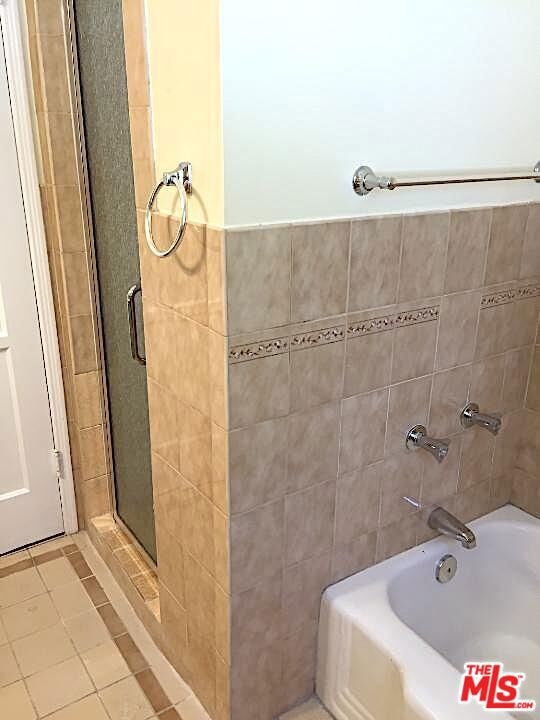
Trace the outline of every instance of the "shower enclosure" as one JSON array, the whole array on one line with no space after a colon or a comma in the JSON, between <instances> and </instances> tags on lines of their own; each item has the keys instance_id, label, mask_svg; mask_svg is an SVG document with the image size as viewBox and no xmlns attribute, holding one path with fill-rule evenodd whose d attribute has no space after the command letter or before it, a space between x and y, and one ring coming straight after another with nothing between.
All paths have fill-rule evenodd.
<instances>
[{"instance_id":1,"label":"shower enclosure","mask_svg":"<svg viewBox=\"0 0 540 720\"><path fill-rule=\"evenodd\" d=\"M124 47L121 0L71 0L71 26L75 71L78 80L81 141L90 230L93 237L98 294L96 301L100 310L101 326L102 366L106 377L104 399L108 416L109 461L112 472L115 516L155 562L156 556L151 469L146 368L144 364L144 334L139 280L140 274ZM131 307L128 320L128 296Z\"/></svg>"}]
</instances>

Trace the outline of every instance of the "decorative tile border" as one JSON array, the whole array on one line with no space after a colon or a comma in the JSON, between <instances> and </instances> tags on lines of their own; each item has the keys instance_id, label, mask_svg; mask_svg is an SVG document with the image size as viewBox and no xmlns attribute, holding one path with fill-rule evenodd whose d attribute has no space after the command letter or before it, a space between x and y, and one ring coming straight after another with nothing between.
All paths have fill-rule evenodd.
<instances>
[{"instance_id":1,"label":"decorative tile border","mask_svg":"<svg viewBox=\"0 0 540 720\"><path fill-rule=\"evenodd\" d=\"M274 339L236 346L229 349L229 362L232 364L271 356L288 352L289 346L289 338L286 337Z\"/></svg>"},{"instance_id":2,"label":"decorative tile border","mask_svg":"<svg viewBox=\"0 0 540 720\"><path fill-rule=\"evenodd\" d=\"M343 324L315 330L292 334L274 339L262 340L230 347L228 353L229 363L234 364L281 354L343 341L346 337L353 338L415 324L438 320L439 314L439 305L434 305L375 318L353 322L347 325Z\"/></svg>"},{"instance_id":3,"label":"decorative tile border","mask_svg":"<svg viewBox=\"0 0 540 720\"><path fill-rule=\"evenodd\" d=\"M437 305L389 315L371 319L354 322L349 324L347 328L347 335L351 338L387 331L395 328L438 320L440 307Z\"/></svg>"},{"instance_id":4,"label":"decorative tile border","mask_svg":"<svg viewBox=\"0 0 540 720\"><path fill-rule=\"evenodd\" d=\"M481 309L483 309L511 302L515 300L523 299L538 296L540 295L540 283L515 288L511 288L484 295L481 300Z\"/></svg>"}]
</instances>

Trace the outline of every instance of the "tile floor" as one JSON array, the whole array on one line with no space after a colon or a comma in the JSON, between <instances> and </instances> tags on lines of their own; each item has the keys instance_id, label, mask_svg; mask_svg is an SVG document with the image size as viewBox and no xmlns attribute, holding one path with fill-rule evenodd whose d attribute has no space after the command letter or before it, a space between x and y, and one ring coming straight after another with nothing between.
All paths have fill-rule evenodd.
<instances>
[{"instance_id":1,"label":"tile floor","mask_svg":"<svg viewBox=\"0 0 540 720\"><path fill-rule=\"evenodd\" d=\"M16 720L34 720L39 717L54 720L144 720L155 718L162 720L207 720L207 716L191 691L157 649L128 605L115 581L82 535L50 541L29 550L0 558L0 716Z\"/></svg>"},{"instance_id":2,"label":"tile floor","mask_svg":"<svg viewBox=\"0 0 540 720\"><path fill-rule=\"evenodd\" d=\"M137 617L114 579L84 533L75 536L48 541L31 549L0 558L0 717L12 720L151 720L209 720L207 715L189 688L159 651ZM282 716L283 720L329 720L329 716L314 697L304 705Z\"/></svg>"}]
</instances>

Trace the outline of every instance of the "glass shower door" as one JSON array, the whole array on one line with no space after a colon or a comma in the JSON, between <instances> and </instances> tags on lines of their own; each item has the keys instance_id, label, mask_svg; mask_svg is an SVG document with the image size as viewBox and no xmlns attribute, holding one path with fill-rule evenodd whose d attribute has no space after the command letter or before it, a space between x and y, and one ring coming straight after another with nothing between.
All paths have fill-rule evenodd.
<instances>
[{"instance_id":1,"label":"glass shower door","mask_svg":"<svg viewBox=\"0 0 540 720\"><path fill-rule=\"evenodd\" d=\"M84 130L89 193L95 246L101 316L116 508L116 514L151 557L156 558L151 469L146 369L132 357L127 311L127 294L138 283L140 275L125 63L122 17L122 0L73 0L81 100ZM132 297L139 349L144 347L141 301L140 292Z\"/></svg>"}]
</instances>

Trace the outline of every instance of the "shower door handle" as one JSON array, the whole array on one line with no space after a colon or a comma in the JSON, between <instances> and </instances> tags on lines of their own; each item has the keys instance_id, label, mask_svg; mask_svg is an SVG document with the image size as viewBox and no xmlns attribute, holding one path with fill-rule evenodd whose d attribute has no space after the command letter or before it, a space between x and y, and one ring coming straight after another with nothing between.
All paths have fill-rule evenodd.
<instances>
[{"instance_id":1,"label":"shower door handle","mask_svg":"<svg viewBox=\"0 0 540 720\"><path fill-rule=\"evenodd\" d=\"M130 342L130 346L132 358L142 365L146 365L146 358L139 353L138 340L137 325L135 305L135 298L137 294L141 292L141 287L140 283L137 283L128 290L127 297L127 308Z\"/></svg>"}]
</instances>

